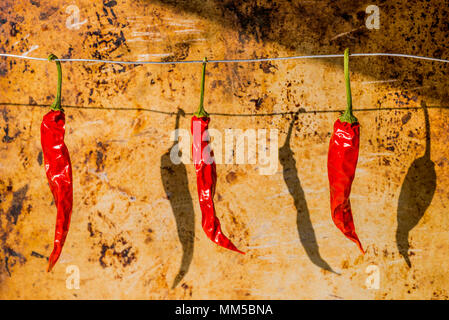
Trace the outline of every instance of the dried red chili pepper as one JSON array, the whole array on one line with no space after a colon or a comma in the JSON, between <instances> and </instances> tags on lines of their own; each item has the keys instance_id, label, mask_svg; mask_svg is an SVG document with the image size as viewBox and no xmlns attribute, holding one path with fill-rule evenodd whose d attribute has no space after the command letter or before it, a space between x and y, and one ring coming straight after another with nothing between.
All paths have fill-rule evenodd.
<instances>
[{"instance_id":1,"label":"dried red chili pepper","mask_svg":"<svg viewBox=\"0 0 449 320\"><path fill-rule=\"evenodd\" d=\"M207 59L204 59L203 66L201 89L201 96L199 109L194 114L191 120L191 130L193 137L192 152L197 178L197 187L200 206L202 214L202 227L208 238L217 244L225 248L244 254L244 252L238 250L235 246L222 232L220 222L215 213L213 198L215 193L217 179L216 168L213 152L209 144L208 127L210 118L203 105L204 95L205 71Z\"/></svg>"},{"instance_id":2,"label":"dried red chili pepper","mask_svg":"<svg viewBox=\"0 0 449 320\"><path fill-rule=\"evenodd\" d=\"M73 191L72 168L68 150L64 142L65 126L65 115L61 105L61 90L62 74L60 62L56 61L58 72L58 89L56 98L50 108L53 109L44 116L41 126L41 142L44 159L45 169L50 188L57 208L57 215L53 250L50 256L47 271L51 271L60 256L69 228L72 210L73 198ZM58 58L52 54L47 58L51 61Z\"/></svg>"},{"instance_id":3,"label":"dried red chili pepper","mask_svg":"<svg viewBox=\"0 0 449 320\"><path fill-rule=\"evenodd\" d=\"M344 70L346 83L347 103L347 108L342 116L335 122L333 134L330 141L328 156L328 175L330 187L331 210L332 218L335 224L343 233L346 237L355 242L364 254L363 248L355 231L350 201L350 193L352 184L354 177L358 159L360 134L360 125L357 119L352 113L352 101L349 74L349 50L346 48L344 56Z\"/></svg>"}]
</instances>

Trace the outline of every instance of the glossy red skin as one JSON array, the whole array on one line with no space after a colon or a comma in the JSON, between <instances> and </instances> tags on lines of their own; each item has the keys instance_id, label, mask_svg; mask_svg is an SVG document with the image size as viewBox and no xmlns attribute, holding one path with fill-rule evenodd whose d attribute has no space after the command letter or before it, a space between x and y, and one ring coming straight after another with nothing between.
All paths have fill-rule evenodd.
<instances>
[{"instance_id":1,"label":"glossy red skin","mask_svg":"<svg viewBox=\"0 0 449 320\"><path fill-rule=\"evenodd\" d=\"M343 233L346 237L355 242L364 254L363 248L355 231L350 201L350 193L355 174L358 159L360 134L360 125L358 122L351 124L347 122L343 122L338 119L334 125L334 131L330 141L328 156L328 174L330 186L331 212L334 223Z\"/></svg>"},{"instance_id":2,"label":"glossy red skin","mask_svg":"<svg viewBox=\"0 0 449 320\"><path fill-rule=\"evenodd\" d=\"M192 147L193 157L197 178L197 187L200 207L202 214L202 227L208 238L217 244L225 248L244 254L244 252L238 250L235 246L222 232L219 219L216 217L213 199L215 192L217 178L215 161L213 159L213 151L208 152L204 152L205 148L209 148L209 142L202 138L208 128L210 118L206 117L199 118L193 115L191 122L191 130L193 137L193 142ZM199 132L195 131L194 123L198 124Z\"/></svg>"},{"instance_id":3,"label":"glossy red skin","mask_svg":"<svg viewBox=\"0 0 449 320\"><path fill-rule=\"evenodd\" d=\"M53 268L61 253L69 228L71 218L73 199L73 184L71 163L68 150L64 142L65 126L65 114L61 111L54 111L52 110L44 116L41 126L41 142L44 159L45 170L51 191L54 197L54 201L57 208L57 215L55 231L54 246L53 250L49 258L48 273Z\"/></svg>"}]
</instances>

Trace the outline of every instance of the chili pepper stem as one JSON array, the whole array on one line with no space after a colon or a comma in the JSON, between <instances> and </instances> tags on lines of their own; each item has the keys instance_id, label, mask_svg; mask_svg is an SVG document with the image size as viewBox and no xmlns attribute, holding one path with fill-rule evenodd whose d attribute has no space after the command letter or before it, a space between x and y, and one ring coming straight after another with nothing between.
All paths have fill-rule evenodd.
<instances>
[{"instance_id":1,"label":"chili pepper stem","mask_svg":"<svg viewBox=\"0 0 449 320\"><path fill-rule=\"evenodd\" d=\"M201 87L200 104L198 110L193 114L197 117L200 118L205 117L209 117L209 114L205 111L204 106L204 96L205 80L206 66L207 62L207 58L206 57L203 59L202 78L201 83Z\"/></svg>"},{"instance_id":2,"label":"chili pepper stem","mask_svg":"<svg viewBox=\"0 0 449 320\"><path fill-rule=\"evenodd\" d=\"M344 54L344 67L345 81L346 89L347 103L347 107L344 113L340 116L340 120L343 122L347 122L351 124L357 122L357 118L353 115L352 108L352 98L350 85L349 64L349 48L346 48Z\"/></svg>"},{"instance_id":3,"label":"chili pepper stem","mask_svg":"<svg viewBox=\"0 0 449 320\"><path fill-rule=\"evenodd\" d=\"M58 74L57 94L55 100L50 107L52 110L59 111L63 111L61 104L61 98L62 78L62 70L60 61L55 61L56 63ZM48 60L51 61L57 60L59 58L55 55L51 53L48 57Z\"/></svg>"}]
</instances>

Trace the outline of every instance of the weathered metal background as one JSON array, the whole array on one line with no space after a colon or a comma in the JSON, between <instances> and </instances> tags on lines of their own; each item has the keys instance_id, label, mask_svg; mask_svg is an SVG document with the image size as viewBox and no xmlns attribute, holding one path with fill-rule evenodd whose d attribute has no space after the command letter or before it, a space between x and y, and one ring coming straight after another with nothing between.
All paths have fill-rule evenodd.
<instances>
[{"instance_id":1,"label":"weathered metal background","mask_svg":"<svg viewBox=\"0 0 449 320\"><path fill-rule=\"evenodd\" d=\"M56 67L51 63L0 58L0 298L24 299L71 298L104 299L306 299L392 299L448 299L449 218L447 214L449 154L447 64L396 58L351 58L353 100L362 128L360 160L352 194L356 228L367 252L363 257L353 243L343 237L330 220L326 160L332 124L346 103L341 59L283 61L268 63L210 64L207 72L206 108L212 115L211 127L223 131L227 128L279 128L279 163L276 175L260 176L255 165L219 165L216 207L225 231L239 248L248 253L243 256L215 246L202 233L193 166L173 166L167 156L178 107L188 114L180 119L179 127L189 129L190 114L198 105L201 65L133 66L86 63L63 63L63 102L67 116L66 141L71 154L74 172L74 207L71 229L62 255L52 274L45 273L48 256L51 252L56 212L43 169L39 126L56 90ZM51 52L61 57L130 60L178 60L264 57L309 54L342 53L346 46L353 52L395 52L449 58L449 7L446 1L299 1L172 0L168 1L2 0L0 6L0 52L46 57ZM380 30L368 30L365 25L365 8L372 3L380 7ZM66 285L68 266L79 267L80 289L72 289ZM404 235L409 229L411 269L397 249L405 247L404 237L396 237L397 228ZM369 280L376 274L376 265L380 276L380 287L374 290ZM427 140L423 103L428 106L430 134ZM424 155L431 142L430 157ZM291 113L299 110L296 122ZM290 125L293 131L285 144Z\"/></svg>"}]
</instances>

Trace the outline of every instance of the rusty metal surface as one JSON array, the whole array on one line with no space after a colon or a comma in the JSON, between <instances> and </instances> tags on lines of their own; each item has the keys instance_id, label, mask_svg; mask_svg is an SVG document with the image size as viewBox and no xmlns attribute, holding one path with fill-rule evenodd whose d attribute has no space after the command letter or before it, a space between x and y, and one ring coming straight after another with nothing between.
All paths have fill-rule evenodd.
<instances>
[{"instance_id":1,"label":"rusty metal surface","mask_svg":"<svg viewBox=\"0 0 449 320\"><path fill-rule=\"evenodd\" d=\"M205 106L212 115L211 128L279 129L279 167L274 175L260 175L255 165L219 164L216 205L224 230L238 247L248 253L244 256L217 247L203 235L193 165L173 167L167 157L178 107L188 113L180 119L179 128L189 129L189 115L199 103L200 65L132 66L84 63L63 63L63 103L67 117L66 142L72 157L74 184L74 207L71 227L63 253L52 274L45 273L47 258L51 250L56 212L43 170L39 125L56 92L56 67L51 63L8 59L0 59L0 298L5 299L306 299L448 299L449 282L447 267L449 218L446 213L448 195L448 114L447 64L388 58L351 58L353 101L362 127L359 165L353 187L352 202L358 234L367 251L365 256L335 228L330 217L326 163L328 144L333 122L346 103L341 59L234 64L212 64L208 66ZM166 60L221 59L312 54L342 53L346 46L353 52L393 52L448 58L448 4L443 2L380 1L380 30L368 30L365 25L367 1L175 1L85 1L3 0L0 5L0 52L45 57L51 52L61 57L131 60ZM68 289L66 266L76 265L80 272L80 289ZM404 239L395 235L398 227L402 233L410 231L410 269L397 248L405 246ZM380 272L380 288L367 288L367 267L374 264ZM428 106L430 136L427 140L423 102ZM74 18L74 5L79 9L79 20ZM425 157L425 148L431 144L430 157ZM291 113L300 110L295 122Z\"/></svg>"}]
</instances>

